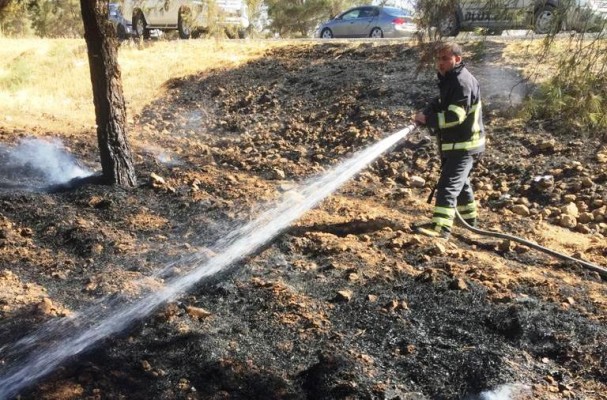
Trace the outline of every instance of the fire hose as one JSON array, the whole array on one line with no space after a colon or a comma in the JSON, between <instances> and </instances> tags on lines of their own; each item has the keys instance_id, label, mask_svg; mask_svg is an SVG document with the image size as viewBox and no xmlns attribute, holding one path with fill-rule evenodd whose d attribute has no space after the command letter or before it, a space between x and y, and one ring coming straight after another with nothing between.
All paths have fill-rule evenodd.
<instances>
[{"instance_id":1,"label":"fire hose","mask_svg":"<svg viewBox=\"0 0 607 400\"><path fill-rule=\"evenodd\" d=\"M497 232L480 229L473 227L466 222L456 210L456 216L457 220L462 226L476 234L509 240L513 241L563 260L574 262L579 264L585 268L596 272L605 279L607 279L607 269L592 263L566 255L522 238L508 234Z\"/></svg>"},{"instance_id":2,"label":"fire hose","mask_svg":"<svg viewBox=\"0 0 607 400\"><path fill-rule=\"evenodd\" d=\"M474 227L468 224L461 216L456 209L456 217L461 226L481 236L486 236L513 241L528 247L542 252L559 259L576 263L587 269L598 273L603 279L607 279L607 268L576 258L564 254L540 245L531 241L509 234L485 230ZM428 198L428 203L430 203L435 193L436 187L434 187L431 192Z\"/></svg>"}]
</instances>

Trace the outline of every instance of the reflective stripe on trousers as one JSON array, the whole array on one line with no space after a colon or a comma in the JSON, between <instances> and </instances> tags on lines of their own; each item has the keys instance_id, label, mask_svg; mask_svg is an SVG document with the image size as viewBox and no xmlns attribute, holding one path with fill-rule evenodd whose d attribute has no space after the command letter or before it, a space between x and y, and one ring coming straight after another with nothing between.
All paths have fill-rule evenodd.
<instances>
[{"instance_id":1,"label":"reflective stripe on trousers","mask_svg":"<svg viewBox=\"0 0 607 400\"><path fill-rule=\"evenodd\" d=\"M460 204L458 200L457 212L458 211L459 212L461 217L465 220L472 220L477 218L477 206L475 201L472 202L467 204L461 205Z\"/></svg>"},{"instance_id":2,"label":"reflective stripe on trousers","mask_svg":"<svg viewBox=\"0 0 607 400\"><path fill-rule=\"evenodd\" d=\"M432 221L437 228L445 227L443 228L452 228L453 222L455 215L455 208L447 207L442 207L437 205L436 207L435 205Z\"/></svg>"}]
</instances>

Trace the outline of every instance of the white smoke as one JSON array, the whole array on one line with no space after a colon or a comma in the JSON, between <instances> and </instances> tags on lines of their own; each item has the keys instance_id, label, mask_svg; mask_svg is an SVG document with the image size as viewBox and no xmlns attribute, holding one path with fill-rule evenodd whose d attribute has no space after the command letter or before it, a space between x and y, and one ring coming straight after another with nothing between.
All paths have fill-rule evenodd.
<instances>
[{"instance_id":1,"label":"white smoke","mask_svg":"<svg viewBox=\"0 0 607 400\"><path fill-rule=\"evenodd\" d=\"M507 385L503 385L491 391L486 391L481 393L476 397L471 398L468 400L519 400L529 398L531 391L529 387L521 384L509 384Z\"/></svg>"},{"instance_id":2,"label":"white smoke","mask_svg":"<svg viewBox=\"0 0 607 400\"><path fill-rule=\"evenodd\" d=\"M168 167L174 167L179 166L185 164L179 157L163 148L156 146L148 145L143 147L144 151L149 154L153 156L158 162Z\"/></svg>"},{"instance_id":3,"label":"white smoke","mask_svg":"<svg viewBox=\"0 0 607 400\"><path fill-rule=\"evenodd\" d=\"M92 172L80 166L74 157L68 152L60 141L56 139L47 140L35 138L22 139L14 148L3 148L6 155L6 164L1 167L4 169L11 170L11 178L19 183L30 183L41 180L46 184L56 184L68 182L72 179L76 178L90 176Z\"/></svg>"},{"instance_id":4,"label":"white smoke","mask_svg":"<svg viewBox=\"0 0 607 400\"><path fill-rule=\"evenodd\" d=\"M515 107L521 104L532 90L531 85L523 78L519 72L512 68L505 68L493 66L487 67L478 67L473 65L469 68L480 83L484 106L495 109L507 107Z\"/></svg>"}]
</instances>

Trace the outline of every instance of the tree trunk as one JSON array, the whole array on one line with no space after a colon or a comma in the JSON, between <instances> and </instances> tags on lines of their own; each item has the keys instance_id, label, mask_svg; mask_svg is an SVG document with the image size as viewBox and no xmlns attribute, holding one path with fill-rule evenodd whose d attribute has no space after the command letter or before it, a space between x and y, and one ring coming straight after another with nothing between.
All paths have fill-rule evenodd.
<instances>
[{"instance_id":1,"label":"tree trunk","mask_svg":"<svg viewBox=\"0 0 607 400\"><path fill-rule=\"evenodd\" d=\"M113 28L107 18L108 0L80 0L83 23L84 23L85 39L87 46L96 117L98 143L104 181L109 184L113 184L125 187L134 187L136 183L136 177L130 147L127 141L126 128L126 110L122 87L121 74L117 61L117 42L109 29Z\"/></svg>"}]
</instances>

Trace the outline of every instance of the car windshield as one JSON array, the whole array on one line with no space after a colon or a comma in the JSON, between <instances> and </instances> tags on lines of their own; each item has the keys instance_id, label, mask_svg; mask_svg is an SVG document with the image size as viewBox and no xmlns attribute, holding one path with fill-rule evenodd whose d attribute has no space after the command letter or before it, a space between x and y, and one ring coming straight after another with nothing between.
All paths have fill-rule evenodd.
<instances>
[{"instance_id":1,"label":"car windshield","mask_svg":"<svg viewBox=\"0 0 607 400\"><path fill-rule=\"evenodd\" d=\"M412 15L409 11L397 8L391 7L384 7L383 9L385 13L386 13L391 16L398 17L407 17Z\"/></svg>"}]
</instances>

